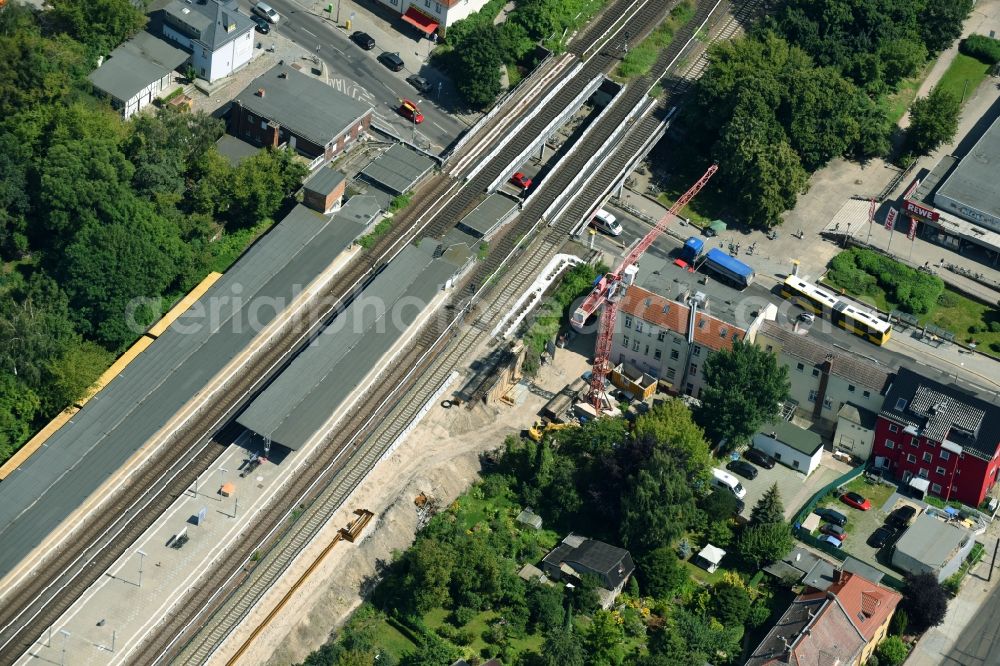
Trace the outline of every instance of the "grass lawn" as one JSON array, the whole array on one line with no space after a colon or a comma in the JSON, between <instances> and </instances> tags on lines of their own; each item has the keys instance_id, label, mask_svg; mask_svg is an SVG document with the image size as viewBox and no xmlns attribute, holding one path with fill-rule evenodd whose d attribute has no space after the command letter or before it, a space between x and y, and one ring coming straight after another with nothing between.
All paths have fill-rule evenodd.
<instances>
[{"instance_id":1,"label":"grass lawn","mask_svg":"<svg viewBox=\"0 0 1000 666\"><path fill-rule=\"evenodd\" d=\"M381 620L378 625L378 629L377 634L379 647L383 649L394 656L397 661L401 659L407 654L416 650L416 645L385 620Z\"/></svg>"},{"instance_id":2,"label":"grass lawn","mask_svg":"<svg viewBox=\"0 0 1000 666\"><path fill-rule=\"evenodd\" d=\"M715 572L711 573L690 561L684 561L683 564L688 570L691 576L699 583L706 586L713 585L722 581L724 574L726 570L722 567L718 568Z\"/></svg>"},{"instance_id":3,"label":"grass lawn","mask_svg":"<svg viewBox=\"0 0 1000 666\"><path fill-rule=\"evenodd\" d=\"M887 115L893 124L897 124L903 116L917 95L918 89L932 67L933 63L929 63L914 76L903 81L900 85L898 90L887 98L888 106Z\"/></svg>"},{"instance_id":4,"label":"grass lawn","mask_svg":"<svg viewBox=\"0 0 1000 666\"><path fill-rule=\"evenodd\" d=\"M845 486L845 492L855 492L867 498L871 501L873 509L881 508L889 498L896 491L895 487L880 484L870 483L862 476L855 479Z\"/></svg>"},{"instance_id":5,"label":"grass lawn","mask_svg":"<svg viewBox=\"0 0 1000 666\"><path fill-rule=\"evenodd\" d=\"M656 62L663 49L670 45L677 30L688 22L694 15L694 6L689 2L684 2L672 10L666 20L659 26L645 39L637 45L631 48L615 72L616 79L628 81L646 75Z\"/></svg>"},{"instance_id":6,"label":"grass lawn","mask_svg":"<svg viewBox=\"0 0 1000 666\"><path fill-rule=\"evenodd\" d=\"M967 99L985 78L990 66L976 59L959 52L941 79L937 86L953 93L959 100Z\"/></svg>"}]
</instances>

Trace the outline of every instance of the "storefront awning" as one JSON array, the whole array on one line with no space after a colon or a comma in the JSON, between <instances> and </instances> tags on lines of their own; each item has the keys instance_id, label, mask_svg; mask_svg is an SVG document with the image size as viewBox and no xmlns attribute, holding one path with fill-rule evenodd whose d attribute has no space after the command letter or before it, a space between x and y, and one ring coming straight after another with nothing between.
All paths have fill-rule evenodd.
<instances>
[{"instance_id":1,"label":"storefront awning","mask_svg":"<svg viewBox=\"0 0 1000 666\"><path fill-rule=\"evenodd\" d=\"M428 35L433 34L439 26L439 22L418 10L411 5L402 16L403 20L417 28Z\"/></svg>"}]
</instances>

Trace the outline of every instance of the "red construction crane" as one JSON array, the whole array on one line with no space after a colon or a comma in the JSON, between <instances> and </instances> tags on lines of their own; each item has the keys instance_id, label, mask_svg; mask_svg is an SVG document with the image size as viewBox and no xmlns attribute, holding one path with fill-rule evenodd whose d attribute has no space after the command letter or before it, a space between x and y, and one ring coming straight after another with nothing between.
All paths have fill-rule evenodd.
<instances>
[{"instance_id":1,"label":"red construction crane","mask_svg":"<svg viewBox=\"0 0 1000 666\"><path fill-rule=\"evenodd\" d=\"M627 287L634 282L638 260L663 232L672 218L701 190L718 169L718 165L712 165L690 189L682 195L654 227L627 255L616 270L606 274L600 279L582 304L574 313L571 324L578 329L582 329L587 319L603 305L603 312L601 316L590 384L591 388L589 398L598 416L603 412L602 398L606 378L611 369L611 352L612 340L619 302L623 296Z\"/></svg>"}]
</instances>

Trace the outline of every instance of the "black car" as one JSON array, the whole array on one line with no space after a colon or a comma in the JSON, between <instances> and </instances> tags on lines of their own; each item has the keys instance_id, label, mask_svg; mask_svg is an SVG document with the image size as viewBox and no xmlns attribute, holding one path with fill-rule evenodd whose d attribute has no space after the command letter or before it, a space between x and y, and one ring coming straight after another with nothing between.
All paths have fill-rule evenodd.
<instances>
[{"instance_id":1,"label":"black car","mask_svg":"<svg viewBox=\"0 0 1000 666\"><path fill-rule=\"evenodd\" d=\"M401 71L404 67L404 63L397 52L383 52L377 58L382 64L392 71L396 72Z\"/></svg>"},{"instance_id":2,"label":"black car","mask_svg":"<svg viewBox=\"0 0 1000 666\"><path fill-rule=\"evenodd\" d=\"M270 26L267 20L257 15L253 15L249 18L254 22L256 26L256 30L262 34L268 34L270 31Z\"/></svg>"},{"instance_id":3,"label":"black car","mask_svg":"<svg viewBox=\"0 0 1000 666\"><path fill-rule=\"evenodd\" d=\"M736 460L731 462L727 465L727 469L747 479L752 480L756 478L758 474L757 468L743 460Z\"/></svg>"},{"instance_id":4,"label":"black car","mask_svg":"<svg viewBox=\"0 0 1000 666\"><path fill-rule=\"evenodd\" d=\"M423 77L416 75L411 75L406 78L407 82L419 92L424 95L428 94L433 88L432 84Z\"/></svg>"},{"instance_id":5,"label":"black car","mask_svg":"<svg viewBox=\"0 0 1000 666\"><path fill-rule=\"evenodd\" d=\"M887 526L897 529L902 529L908 526L910 522L917 512L916 508L911 505L904 505L894 510L887 518L885 522Z\"/></svg>"},{"instance_id":6,"label":"black car","mask_svg":"<svg viewBox=\"0 0 1000 666\"><path fill-rule=\"evenodd\" d=\"M375 39L366 33L361 31L356 31L351 34L350 39L356 43L360 47L365 50L372 50L375 46Z\"/></svg>"},{"instance_id":7,"label":"black car","mask_svg":"<svg viewBox=\"0 0 1000 666\"><path fill-rule=\"evenodd\" d=\"M888 527L884 526L878 528L872 533L867 542L869 546L878 549L880 549L893 540L896 535L896 531Z\"/></svg>"},{"instance_id":8,"label":"black car","mask_svg":"<svg viewBox=\"0 0 1000 666\"><path fill-rule=\"evenodd\" d=\"M814 513L818 515L829 523L842 527L846 525L848 518L840 512L829 508L821 507L815 509Z\"/></svg>"},{"instance_id":9,"label":"black car","mask_svg":"<svg viewBox=\"0 0 1000 666\"><path fill-rule=\"evenodd\" d=\"M772 469L775 465L775 460L769 455L759 450L752 448L750 448L743 454L746 459L766 469Z\"/></svg>"}]
</instances>

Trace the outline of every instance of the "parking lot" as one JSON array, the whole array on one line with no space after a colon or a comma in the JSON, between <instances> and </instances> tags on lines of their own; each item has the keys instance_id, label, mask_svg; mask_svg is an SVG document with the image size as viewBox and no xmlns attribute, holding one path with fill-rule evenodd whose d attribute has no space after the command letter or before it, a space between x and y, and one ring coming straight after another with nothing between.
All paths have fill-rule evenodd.
<instances>
[{"instance_id":1,"label":"parking lot","mask_svg":"<svg viewBox=\"0 0 1000 666\"><path fill-rule=\"evenodd\" d=\"M786 467L779 463L769 470L756 466L759 475L752 481L740 476L736 475L746 490L744 516L748 517L753 507L760 499L771 485L777 483L787 519L791 518L813 494L825 485L850 470L850 466L833 458L828 452L824 450L820 466L807 478L802 472Z\"/></svg>"}]
</instances>

